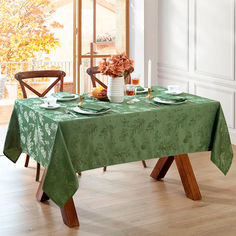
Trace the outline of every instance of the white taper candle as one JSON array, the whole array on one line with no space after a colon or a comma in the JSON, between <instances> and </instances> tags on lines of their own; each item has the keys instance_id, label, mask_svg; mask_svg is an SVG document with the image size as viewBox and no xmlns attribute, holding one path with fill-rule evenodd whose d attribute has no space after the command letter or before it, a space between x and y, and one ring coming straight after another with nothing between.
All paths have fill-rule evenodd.
<instances>
[{"instance_id":1,"label":"white taper candle","mask_svg":"<svg viewBox=\"0 0 236 236\"><path fill-rule=\"evenodd\" d=\"M80 95L83 95L84 91L84 79L82 73L82 63L80 66L80 92L79 90Z\"/></svg>"},{"instance_id":2,"label":"white taper candle","mask_svg":"<svg viewBox=\"0 0 236 236\"><path fill-rule=\"evenodd\" d=\"M148 65L148 88L151 88L151 61L149 58Z\"/></svg>"},{"instance_id":3,"label":"white taper candle","mask_svg":"<svg viewBox=\"0 0 236 236\"><path fill-rule=\"evenodd\" d=\"M75 85L75 92L77 95L78 91L78 81L76 76Z\"/></svg>"}]
</instances>

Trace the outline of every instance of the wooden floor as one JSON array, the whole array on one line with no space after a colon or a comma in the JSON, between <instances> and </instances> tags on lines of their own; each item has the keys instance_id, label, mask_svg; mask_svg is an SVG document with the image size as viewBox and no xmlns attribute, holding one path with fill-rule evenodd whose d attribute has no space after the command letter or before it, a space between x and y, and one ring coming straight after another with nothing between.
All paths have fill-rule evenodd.
<instances>
[{"instance_id":1,"label":"wooden floor","mask_svg":"<svg viewBox=\"0 0 236 236\"><path fill-rule=\"evenodd\" d=\"M3 125L7 125L9 122L10 118L13 108L13 104L11 105L0 105L0 126Z\"/></svg>"},{"instance_id":2,"label":"wooden floor","mask_svg":"<svg viewBox=\"0 0 236 236\"><path fill-rule=\"evenodd\" d=\"M83 172L80 182L80 187L74 198L75 203L80 222L80 228L70 229L63 224L60 211L56 205L51 201L46 204L36 202L35 195L38 185L34 180L36 164L31 160L29 169L23 167L24 158L22 156L18 163L14 164L4 157L0 157L0 236L12 236L24 235L31 236L52 235L107 236L189 236L193 235L202 236L236 236L236 159L233 163L230 171L226 177L210 162L208 152L189 155L199 184L203 199L195 202L185 197L183 189L175 164L171 168L163 182L157 182L148 176L157 160L147 161L148 168L144 169L140 162L109 167L106 173L99 169Z\"/></svg>"},{"instance_id":3,"label":"wooden floor","mask_svg":"<svg viewBox=\"0 0 236 236\"><path fill-rule=\"evenodd\" d=\"M6 126L1 126L0 124L0 155L4 154L3 153L3 148L5 140L5 138L8 126L4 125ZM1 167L0 165L0 169L1 171Z\"/></svg>"}]
</instances>

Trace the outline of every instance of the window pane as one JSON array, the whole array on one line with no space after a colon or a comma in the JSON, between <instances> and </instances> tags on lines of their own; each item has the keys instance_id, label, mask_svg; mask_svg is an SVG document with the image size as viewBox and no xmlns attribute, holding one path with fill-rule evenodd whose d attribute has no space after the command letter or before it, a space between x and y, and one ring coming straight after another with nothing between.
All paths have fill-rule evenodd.
<instances>
[{"instance_id":1,"label":"window pane","mask_svg":"<svg viewBox=\"0 0 236 236\"><path fill-rule=\"evenodd\" d=\"M97 53L102 54L114 54L118 52L122 52L126 50L126 0L97 0L96 9L96 38L97 46L96 44Z\"/></svg>"},{"instance_id":2,"label":"window pane","mask_svg":"<svg viewBox=\"0 0 236 236\"><path fill-rule=\"evenodd\" d=\"M82 0L82 31L81 29L82 35L82 54L85 55L89 54L90 52L90 43L93 42L93 0Z\"/></svg>"},{"instance_id":3,"label":"window pane","mask_svg":"<svg viewBox=\"0 0 236 236\"><path fill-rule=\"evenodd\" d=\"M4 112L8 114L8 119L10 116L12 105L15 99L22 97L22 92L20 87L14 76L18 72L33 70L45 70L58 69L63 70L67 73L65 81L67 85L63 87L69 90L73 86L72 82L73 76L73 65L72 61L73 51L73 1L55 0L40 0L34 1L22 0L12 1L1 1L0 16L0 37L1 41L0 52L0 112L3 107ZM37 90L42 91L47 87L51 80L50 78L39 78L36 80L31 80L30 83ZM0 115L0 123L5 123L9 120L2 121Z\"/></svg>"}]
</instances>

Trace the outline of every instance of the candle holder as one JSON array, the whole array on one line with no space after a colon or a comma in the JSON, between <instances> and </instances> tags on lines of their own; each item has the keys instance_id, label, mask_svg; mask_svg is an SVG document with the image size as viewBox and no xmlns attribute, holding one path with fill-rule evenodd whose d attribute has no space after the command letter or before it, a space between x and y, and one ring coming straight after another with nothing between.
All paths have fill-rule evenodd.
<instances>
[{"instance_id":1,"label":"candle holder","mask_svg":"<svg viewBox=\"0 0 236 236\"><path fill-rule=\"evenodd\" d=\"M83 95L80 95L80 103L77 105L82 106L83 104Z\"/></svg>"},{"instance_id":2,"label":"candle holder","mask_svg":"<svg viewBox=\"0 0 236 236\"><path fill-rule=\"evenodd\" d=\"M149 99L153 98L153 96L151 96L151 88L148 88L148 96L145 97Z\"/></svg>"}]
</instances>

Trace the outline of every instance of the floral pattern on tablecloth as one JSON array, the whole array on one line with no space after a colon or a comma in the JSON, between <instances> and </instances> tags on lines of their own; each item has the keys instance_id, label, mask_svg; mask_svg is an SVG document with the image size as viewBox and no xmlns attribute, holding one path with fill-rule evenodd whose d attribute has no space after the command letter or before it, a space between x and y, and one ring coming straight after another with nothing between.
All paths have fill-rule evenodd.
<instances>
[{"instance_id":1,"label":"floral pattern on tablecloth","mask_svg":"<svg viewBox=\"0 0 236 236\"><path fill-rule=\"evenodd\" d=\"M4 149L4 154L15 163L21 152L25 152L48 169L43 186L44 192L58 205L62 207L76 191L78 187L78 179L75 172L116 164L195 152L212 151L211 159L225 175L228 171L232 162L233 154L229 135L223 112L219 102L188 94L181 94L189 100L184 104L178 105L163 105L155 106L146 102L146 94L138 95L141 101L130 106L126 102L131 98L126 98L124 103L120 104L98 101L86 95L84 101L86 103L96 103L112 108L109 113L97 116L92 116L77 114L76 117L66 112L67 108L73 112L73 108L77 106L79 99L68 102L57 102L62 106L55 110L47 110L39 106L44 103L44 98L30 98L16 101L9 126ZM165 88L154 87L153 96L165 96Z\"/></svg>"}]
</instances>

